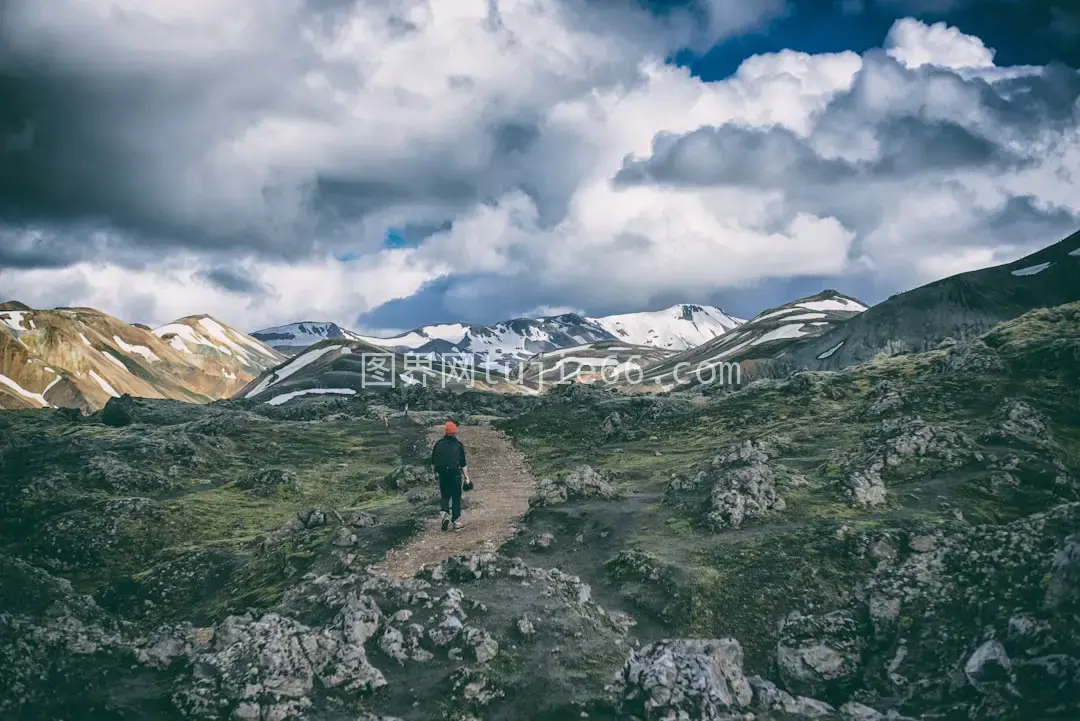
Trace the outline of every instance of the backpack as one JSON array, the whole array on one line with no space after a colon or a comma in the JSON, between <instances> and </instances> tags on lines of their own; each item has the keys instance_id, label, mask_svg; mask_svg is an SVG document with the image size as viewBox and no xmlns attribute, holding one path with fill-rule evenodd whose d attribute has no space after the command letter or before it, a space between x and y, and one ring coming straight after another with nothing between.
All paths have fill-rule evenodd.
<instances>
[{"instance_id":1,"label":"backpack","mask_svg":"<svg viewBox=\"0 0 1080 721\"><path fill-rule=\"evenodd\" d=\"M459 470L459 443L456 439L450 438L443 438L437 442L433 451L433 465L435 470L440 473L450 473Z\"/></svg>"}]
</instances>

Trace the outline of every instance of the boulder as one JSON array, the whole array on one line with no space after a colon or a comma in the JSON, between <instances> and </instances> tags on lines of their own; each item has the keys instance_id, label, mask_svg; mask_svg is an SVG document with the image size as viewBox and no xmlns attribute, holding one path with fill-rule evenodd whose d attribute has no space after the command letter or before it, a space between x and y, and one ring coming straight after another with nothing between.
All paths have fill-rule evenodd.
<instances>
[{"instance_id":1,"label":"boulder","mask_svg":"<svg viewBox=\"0 0 1080 721\"><path fill-rule=\"evenodd\" d=\"M575 499L600 498L609 499L617 497L617 491L601 474L588 465L582 465L573 470L570 474L558 478L545 477L539 481L536 492L530 502L534 506L556 505Z\"/></svg>"},{"instance_id":2,"label":"boulder","mask_svg":"<svg viewBox=\"0 0 1080 721\"><path fill-rule=\"evenodd\" d=\"M731 638L715 640L671 640L654 643L634 652L626 662L614 687L620 712L647 721L678 721L692 719L696 721L726 721L733 712L749 710L754 692L742 671L743 653L739 642Z\"/></svg>"},{"instance_id":3,"label":"boulder","mask_svg":"<svg viewBox=\"0 0 1080 721\"><path fill-rule=\"evenodd\" d=\"M807 695L828 697L850 685L860 670L864 640L860 637L858 624L854 617L843 611L837 611L821 616L804 615L796 611L788 615L782 623L777 650L777 663L781 679L789 690Z\"/></svg>"}]
</instances>

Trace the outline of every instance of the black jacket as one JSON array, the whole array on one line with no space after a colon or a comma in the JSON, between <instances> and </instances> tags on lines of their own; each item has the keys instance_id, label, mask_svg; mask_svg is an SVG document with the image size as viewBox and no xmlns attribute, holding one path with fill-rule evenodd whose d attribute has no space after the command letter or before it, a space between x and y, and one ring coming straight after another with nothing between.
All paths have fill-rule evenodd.
<instances>
[{"instance_id":1,"label":"black jacket","mask_svg":"<svg viewBox=\"0 0 1080 721\"><path fill-rule=\"evenodd\" d=\"M467 463L464 445L454 436L446 435L434 444L430 460L431 464L436 471L445 469L459 470L466 467Z\"/></svg>"}]
</instances>

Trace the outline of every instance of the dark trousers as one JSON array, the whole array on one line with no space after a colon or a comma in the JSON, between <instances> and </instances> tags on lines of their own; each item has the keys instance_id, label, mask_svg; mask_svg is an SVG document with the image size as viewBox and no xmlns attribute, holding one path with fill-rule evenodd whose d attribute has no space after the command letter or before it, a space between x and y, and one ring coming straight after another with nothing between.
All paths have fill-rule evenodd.
<instances>
[{"instance_id":1,"label":"dark trousers","mask_svg":"<svg viewBox=\"0 0 1080 721\"><path fill-rule=\"evenodd\" d=\"M451 520L456 522L460 518L461 512L462 484L462 473L458 470L448 473L439 472L439 482L441 497L441 511L446 512L451 512Z\"/></svg>"}]
</instances>

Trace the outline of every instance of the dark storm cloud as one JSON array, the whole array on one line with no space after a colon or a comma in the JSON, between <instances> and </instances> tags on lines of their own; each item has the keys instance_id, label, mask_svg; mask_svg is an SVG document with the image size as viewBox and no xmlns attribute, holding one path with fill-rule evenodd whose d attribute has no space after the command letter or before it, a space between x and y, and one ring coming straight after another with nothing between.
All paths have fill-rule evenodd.
<instances>
[{"instance_id":1,"label":"dark storm cloud","mask_svg":"<svg viewBox=\"0 0 1080 721\"><path fill-rule=\"evenodd\" d=\"M471 101L481 111L481 123L443 128L419 145L400 145L383 155L370 156L371 145L352 147L336 102L305 84L306 73L319 69L335 87L364 89L366 67L346 62L327 63L302 37L308 29L330 33L353 11L378 12L351 0L307 0L296 17L283 17L277 4L255 15L236 47L213 47L214 38L199 38L192 53L183 45L156 48L125 32L124 22L81 25L62 11L51 16L30 0L16 0L7 6L0 56L0 219L25 226L90 227L107 230L149 259L179 248L202 254L224 250L296 261L319 249L381 247L382 229L364 225L369 219L386 216L439 226L477 204L523 187L536 199L542 216L552 222L560 218L577 183L578 163L560 162L536 117L549 106L543 99L536 108L499 105L481 94ZM659 48L664 42L643 14L618 13L576 0L566 0L567 16L609 34L627 33ZM92 255L94 249L73 238L67 245L52 244L0 254L0 267L61 265ZM242 144L266 119L306 124L314 131L294 130L279 141L271 134L250 148ZM598 85L633 82L637 69L614 61L587 80ZM418 32L401 18L387 14L386 23L399 36ZM288 147L296 140L313 143L310 159ZM427 98L398 98L425 114ZM458 84L463 92L488 93L463 77ZM329 141L318 134L327 127L337 133ZM489 32L510 34L495 21ZM538 93L552 95L552 88L537 87Z\"/></svg>"},{"instance_id":2,"label":"dark storm cloud","mask_svg":"<svg viewBox=\"0 0 1080 721\"><path fill-rule=\"evenodd\" d=\"M223 266L201 271L197 274L199 278L212 285L232 293L247 294L257 294L266 292L266 288L260 281L245 270L241 268Z\"/></svg>"},{"instance_id":3,"label":"dark storm cloud","mask_svg":"<svg viewBox=\"0 0 1080 721\"><path fill-rule=\"evenodd\" d=\"M652 155L647 160L628 160L614 178L617 184L627 186L651 183L697 186L718 186L723 185L769 189L795 182L802 184L822 184L909 177L937 170L959 169L968 166L1018 167L1023 161L1007 149L954 123L929 121L907 117L891 119L879 126L879 132L889 140L880 156L869 162L854 162L820 157L805 140L785 128L757 129L734 125L702 128L684 136L658 138Z\"/></svg>"}]
</instances>

